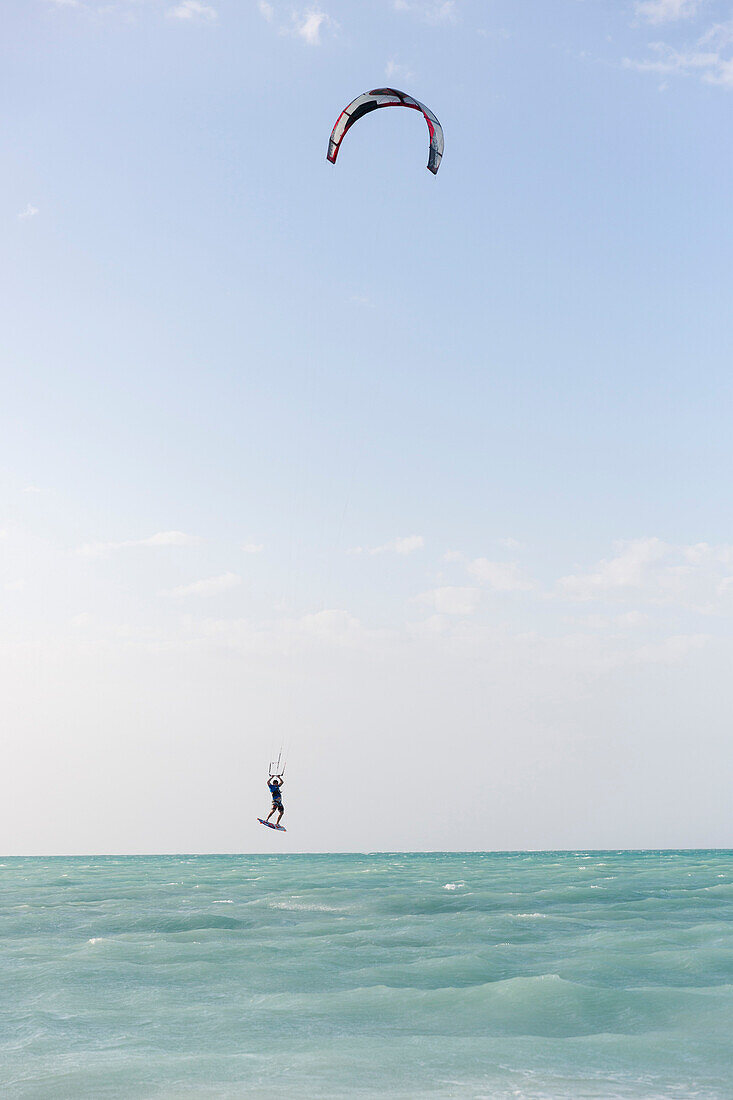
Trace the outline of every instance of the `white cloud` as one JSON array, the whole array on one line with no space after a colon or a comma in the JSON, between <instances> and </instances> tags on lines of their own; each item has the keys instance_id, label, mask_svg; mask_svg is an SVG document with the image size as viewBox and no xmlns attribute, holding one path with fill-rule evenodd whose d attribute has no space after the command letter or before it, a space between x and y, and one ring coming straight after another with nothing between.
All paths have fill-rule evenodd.
<instances>
[{"instance_id":1,"label":"white cloud","mask_svg":"<svg viewBox=\"0 0 733 1100\"><path fill-rule=\"evenodd\" d=\"M397 554L404 555L408 555L424 546L424 538L420 535L413 535L405 537L399 537L395 539L393 544L387 546L383 549L393 549Z\"/></svg>"},{"instance_id":2,"label":"white cloud","mask_svg":"<svg viewBox=\"0 0 733 1100\"><path fill-rule=\"evenodd\" d=\"M331 17L324 11L317 7L310 7L301 12L292 14L290 32L301 38L310 46L317 46L321 44L321 31L329 27L333 28L335 24Z\"/></svg>"},{"instance_id":3,"label":"white cloud","mask_svg":"<svg viewBox=\"0 0 733 1100\"><path fill-rule=\"evenodd\" d=\"M199 537L189 535L179 531L163 531L143 539L114 542L102 542L87 544L79 548L79 553L86 557L100 557L112 552L129 548L145 547L178 546L192 545L200 541Z\"/></svg>"},{"instance_id":4,"label":"white cloud","mask_svg":"<svg viewBox=\"0 0 733 1100\"><path fill-rule=\"evenodd\" d=\"M26 586L26 581L23 579L16 579L18 580L6 582L4 585L4 590L9 593L20 592L24 590Z\"/></svg>"},{"instance_id":5,"label":"white cloud","mask_svg":"<svg viewBox=\"0 0 733 1100\"><path fill-rule=\"evenodd\" d=\"M458 13L457 0L394 0L394 9L399 12L409 12L415 14L427 22L434 25L456 22Z\"/></svg>"},{"instance_id":6,"label":"white cloud","mask_svg":"<svg viewBox=\"0 0 733 1100\"><path fill-rule=\"evenodd\" d=\"M576 621L584 627L594 630L606 630L621 631L638 630L649 622L649 616L636 610L627 612L613 615L589 614Z\"/></svg>"},{"instance_id":7,"label":"white cloud","mask_svg":"<svg viewBox=\"0 0 733 1100\"><path fill-rule=\"evenodd\" d=\"M43 491L38 487L33 485L27 485L22 491L27 494L38 494Z\"/></svg>"},{"instance_id":8,"label":"white cloud","mask_svg":"<svg viewBox=\"0 0 733 1100\"><path fill-rule=\"evenodd\" d=\"M635 7L635 14L646 22L655 25L691 18L696 14L701 4L701 0L637 0Z\"/></svg>"},{"instance_id":9,"label":"white cloud","mask_svg":"<svg viewBox=\"0 0 733 1100\"><path fill-rule=\"evenodd\" d=\"M694 44L685 49L679 49L664 42L657 41L649 44L651 56L640 60L625 58L623 64L626 68L658 75L695 76L706 83L733 89L733 22L713 25L698 38Z\"/></svg>"},{"instance_id":10,"label":"white cloud","mask_svg":"<svg viewBox=\"0 0 733 1100\"><path fill-rule=\"evenodd\" d=\"M338 24L329 14L316 4L312 4L302 9L291 9L289 21L278 26L278 34L298 37L311 46L315 47L321 45L323 34L327 29L334 33L338 28ZM276 7L267 0L258 0L258 9L263 19L272 24L278 23Z\"/></svg>"},{"instance_id":11,"label":"white cloud","mask_svg":"<svg viewBox=\"0 0 733 1100\"><path fill-rule=\"evenodd\" d=\"M259 544L252 541L243 544L242 549L245 553L252 554L261 553L264 549L264 544Z\"/></svg>"},{"instance_id":12,"label":"white cloud","mask_svg":"<svg viewBox=\"0 0 733 1100\"><path fill-rule=\"evenodd\" d=\"M346 611L338 609L326 609L319 612L306 615L297 620L295 625L299 632L316 638L333 641L342 641L355 638L361 631L359 620Z\"/></svg>"},{"instance_id":13,"label":"white cloud","mask_svg":"<svg viewBox=\"0 0 733 1100\"><path fill-rule=\"evenodd\" d=\"M456 0L440 0L431 6L426 14L427 20L432 23L455 22L457 18L457 5Z\"/></svg>"},{"instance_id":14,"label":"white cloud","mask_svg":"<svg viewBox=\"0 0 733 1100\"><path fill-rule=\"evenodd\" d=\"M474 613L478 606L482 594L478 588L463 586L442 586L424 593L419 598L420 602L430 605L438 614L453 615L470 615Z\"/></svg>"},{"instance_id":15,"label":"white cloud","mask_svg":"<svg viewBox=\"0 0 733 1100\"><path fill-rule=\"evenodd\" d=\"M733 546L725 544L716 546L705 543L682 545L668 544L657 538L644 538L617 544L617 555L601 561L593 570L562 577L558 583L560 590L573 599L584 601L595 599L631 600L661 605L674 605L709 615L727 607L733 590L727 583L733 563Z\"/></svg>"},{"instance_id":16,"label":"white cloud","mask_svg":"<svg viewBox=\"0 0 733 1100\"><path fill-rule=\"evenodd\" d=\"M517 563L511 562L492 561L483 556L469 561L462 551L450 550L443 553L443 560L447 562L463 563L468 573L478 582L491 588L496 591L525 591L534 587L533 582L523 576ZM514 547L514 540L499 540Z\"/></svg>"},{"instance_id":17,"label":"white cloud","mask_svg":"<svg viewBox=\"0 0 733 1100\"><path fill-rule=\"evenodd\" d=\"M29 202L24 209L18 213L17 217L21 220L25 220L38 215L39 209Z\"/></svg>"},{"instance_id":18,"label":"white cloud","mask_svg":"<svg viewBox=\"0 0 733 1100\"><path fill-rule=\"evenodd\" d=\"M662 75L677 75L681 76L698 75L704 82L733 87L733 72L731 58L724 58L717 52L694 50L690 52L682 52L664 43L657 42L650 45L653 56L643 60L624 59L623 66L641 72L646 72Z\"/></svg>"},{"instance_id":19,"label":"white cloud","mask_svg":"<svg viewBox=\"0 0 733 1100\"><path fill-rule=\"evenodd\" d=\"M393 58L389 59L385 68L385 76L388 81L399 80L408 82L414 78L414 73L405 65L398 62Z\"/></svg>"},{"instance_id":20,"label":"white cloud","mask_svg":"<svg viewBox=\"0 0 733 1100\"><path fill-rule=\"evenodd\" d=\"M217 17L217 13L214 8L201 2L201 0L182 0L182 2L172 8L168 9L167 13L170 17L185 20L191 20L198 19L208 21L214 21Z\"/></svg>"},{"instance_id":21,"label":"white cloud","mask_svg":"<svg viewBox=\"0 0 733 1100\"><path fill-rule=\"evenodd\" d=\"M560 585L567 593L575 598L583 600L614 590L641 587L645 575L647 566L662 559L667 551L667 545L657 538L644 538L618 544L619 552L615 557L602 560L593 572L570 575L560 579Z\"/></svg>"},{"instance_id":22,"label":"white cloud","mask_svg":"<svg viewBox=\"0 0 733 1100\"><path fill-rule=\"evenodd\" d=\"M184 598L189 596L206 597L214 596L241 585L241 577L231 571L220 575L204 579L185 585L178 586L160 594L178 598Z\"/></svg>"},{"instance_id":23,"label":"white cloud","mask_svg":"<svg viewBox=\"0 0 733 1100\"><path fill-rule=\"evenodd\" d=\"M658 642L648 644L637 649L631 655L632 662L639 663L668 664L677 664L683 661L692 653L703 648L710 640L709 635L699 634L692 635L676 635L670 636Z\"/></svg>"},{"instance_id":24,"label":"white cloud","mask_svg":"<svg viewBox=\"0 0 733 1100\"><path fill-rule=\"evenodd\" d=\"M403 556L409 555L415 551L424 547L424 538L420 535L412 535L410 536L398 537L388 543L371 548L357 547L350 548L348 552L354 554L366 553L370 555L378 555L391 552Z\"/></svg>"},{"instance_id":25,"label":"white cloud","mask_svg":"<svg viewBox=\"0 0 733 1100\"><path fill-rule=\"evenodd\" d=\"M187 632L186 645L197 644L205 648L211 639L215 642L217 649L224 647L247 654L277 658L287 653L315 651L322 646L333 646L346 649L368 644L385 638L387 632L365 629L357 617L345 610L332 608L295 617L286 617L260 622L245 618L201 619L188 615L182 617L182 623Z\"/></svg>"},{"instance_id":26,"label":"white cloud","mask_svg":"<svg viewBox=\"0 0 733 1100\"><path fill-rule=\"evenodd\" d=\"M519 591L526 590L532 587L531 583L522 576L518 565L514 562L501 562L491 561L485 558L477 558L470 562L467 567L469 573L481 583L487 585L497 591Z\"/></svg>"}]
</instances>

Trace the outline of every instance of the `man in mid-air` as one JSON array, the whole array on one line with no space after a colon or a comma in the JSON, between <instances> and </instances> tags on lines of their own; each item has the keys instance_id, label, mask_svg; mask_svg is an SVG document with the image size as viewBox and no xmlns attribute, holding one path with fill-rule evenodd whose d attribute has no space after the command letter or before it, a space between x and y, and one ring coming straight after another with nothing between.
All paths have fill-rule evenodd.
<instances>
[{"instance_id":1,"label":"man in mid-air","mask_svg":"<svg viewBox=\"0 0 733 1100\"><path fill-rule=\"evenodd\" d=\"M268 787L272 797L272 808L266 820L269 821L273 814L277 811L278 817L275 824L279 825L284 812L284 807L282 803L281 788L284 781L282 775L269 775Z\"/></svg>"}]
</instances>

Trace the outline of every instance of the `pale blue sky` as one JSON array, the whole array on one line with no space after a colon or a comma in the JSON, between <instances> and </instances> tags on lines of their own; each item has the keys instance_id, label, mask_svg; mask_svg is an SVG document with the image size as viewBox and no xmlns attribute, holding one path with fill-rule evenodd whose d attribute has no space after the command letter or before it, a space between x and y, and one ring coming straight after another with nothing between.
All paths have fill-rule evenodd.
<instances>
[{"instance_id":1,"label":"pale blue sky","mask_svg":"<svg viewBox=\"0 0 733 1100\"><path fill-rule=\"evenodd\" d=\"M731 109L733 105L733 4L707 0L504 2L378 0L299 5L193 0L11 0L2 10L3 171L0 175L3 247L0 591L10 765L4 778L0 848L9 851L240 850L264 847L250 821L263 808L260 769L283 734L291 741L291 848L728 845L733 549L731 526ZM445 128L446 152L437 178L426 171L427 131L416 113L391 109L366 118L347 134L336 168L324 160L329 131L342 107L359 92L391 83L432 107ZM328 789L344 773L359 775L335 837ZM474 765L481 797L462 808L456 760ZM384 766L410 769L410 824L395 805L404 780L383 778Z\"/></svg>"}]
</instances>

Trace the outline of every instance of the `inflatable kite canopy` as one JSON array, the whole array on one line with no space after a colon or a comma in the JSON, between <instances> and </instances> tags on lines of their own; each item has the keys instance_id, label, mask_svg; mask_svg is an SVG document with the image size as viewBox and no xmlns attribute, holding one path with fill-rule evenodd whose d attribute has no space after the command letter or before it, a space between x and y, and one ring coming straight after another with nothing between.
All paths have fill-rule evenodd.
<instances>
[{"instance_id":1,"label":"inflatable kite canopy","mask_svg":"<svg viewBox=\"0 0 733 1100\"><path fill-rule=\"evenodd\" d=\"M330 162L335 164L343 137L352 125L366 114L383 107L406 107L421 112L426 121L430 137L429 154L427 168L435 175L440 165L444 148L443 130L436 116L424 105L403 92L388 87L367 92L354 99L340 114L330 136L327 158Z\"/></svg>"}]
</instances>

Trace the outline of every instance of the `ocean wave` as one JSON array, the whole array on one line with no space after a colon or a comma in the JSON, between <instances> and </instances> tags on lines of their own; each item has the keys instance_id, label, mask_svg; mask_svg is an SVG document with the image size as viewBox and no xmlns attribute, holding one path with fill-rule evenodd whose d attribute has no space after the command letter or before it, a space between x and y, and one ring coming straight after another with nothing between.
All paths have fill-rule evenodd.
<instances>
[{"instance_id":1,"label":"ocean wave","mask_svg":"<svg viewBox=\"0 0 733 1100\"><path fill-rule=\"evenodd\" d=\"M203 912L193 912L189 914L168 915L157 914L153 917L141 917L127 921L118 922L100 923L104 938L111 936L150 935L170 935L211 930L228 931L235 931L251 927L251 922L221 914L214 914Z\"/></svg>"},{"instance_id":2,"label":"ocean wave","mask_svg":"<svg viewBox=\"0 0 733 1100\"><path fill-rule=\"evenodd\" d=\"M260 1010L308 1014L313 1018L334 1013L334 997L338 998L338 1018L353 1025L358 1021L404 1032L440 1033L461 1035L482 1034L493 1036L533 1036L545 1038L577 1038L603 1034L630 1035L657 1030L672 1025L683 1026L692 1012L699 1018L702 1012L712 1026L723 1003L729 1004L729 997L716 997L705 991L644 989L632 990L599 988L565 980L556 974L517 977L465 987L445 987L429 989L381 984L303 996L288 993L266 994L257 999ZM726 1014L725 1027L731 1024L730 1013Z\"/></svg>"},{"instance_id":3,"label":"ocean wave","mask_svg":"<svg viewBox=\"0 0 733 1100\"><path fill-rule=\"evenodd\" d=\"M278 910L283 910L297 912L314 912L343 913L348 911L346 908L319 903L311 902L289 901L273 901L268 903L270 908Z\"/></svg>"},{"instance_id":4,"label":"ocean wave","mask_svg":"<svg viewBox=\"0 0 733 1100\"><path fill-rule=\"evenodd\" d=\"M78 1100L128 1096L183 1100L183 1096L262 1100L275 1086L300 1099L454 1100L612 1100L720 1100L730 1096L730 1035L733 1030L733 855L604 854L604 868L592 853L515 855L211 857L155 858L12 861L3 874L0 943L4 995L0 999L0 1096L56 1096Z\"/></svg>"}]
</instances>

